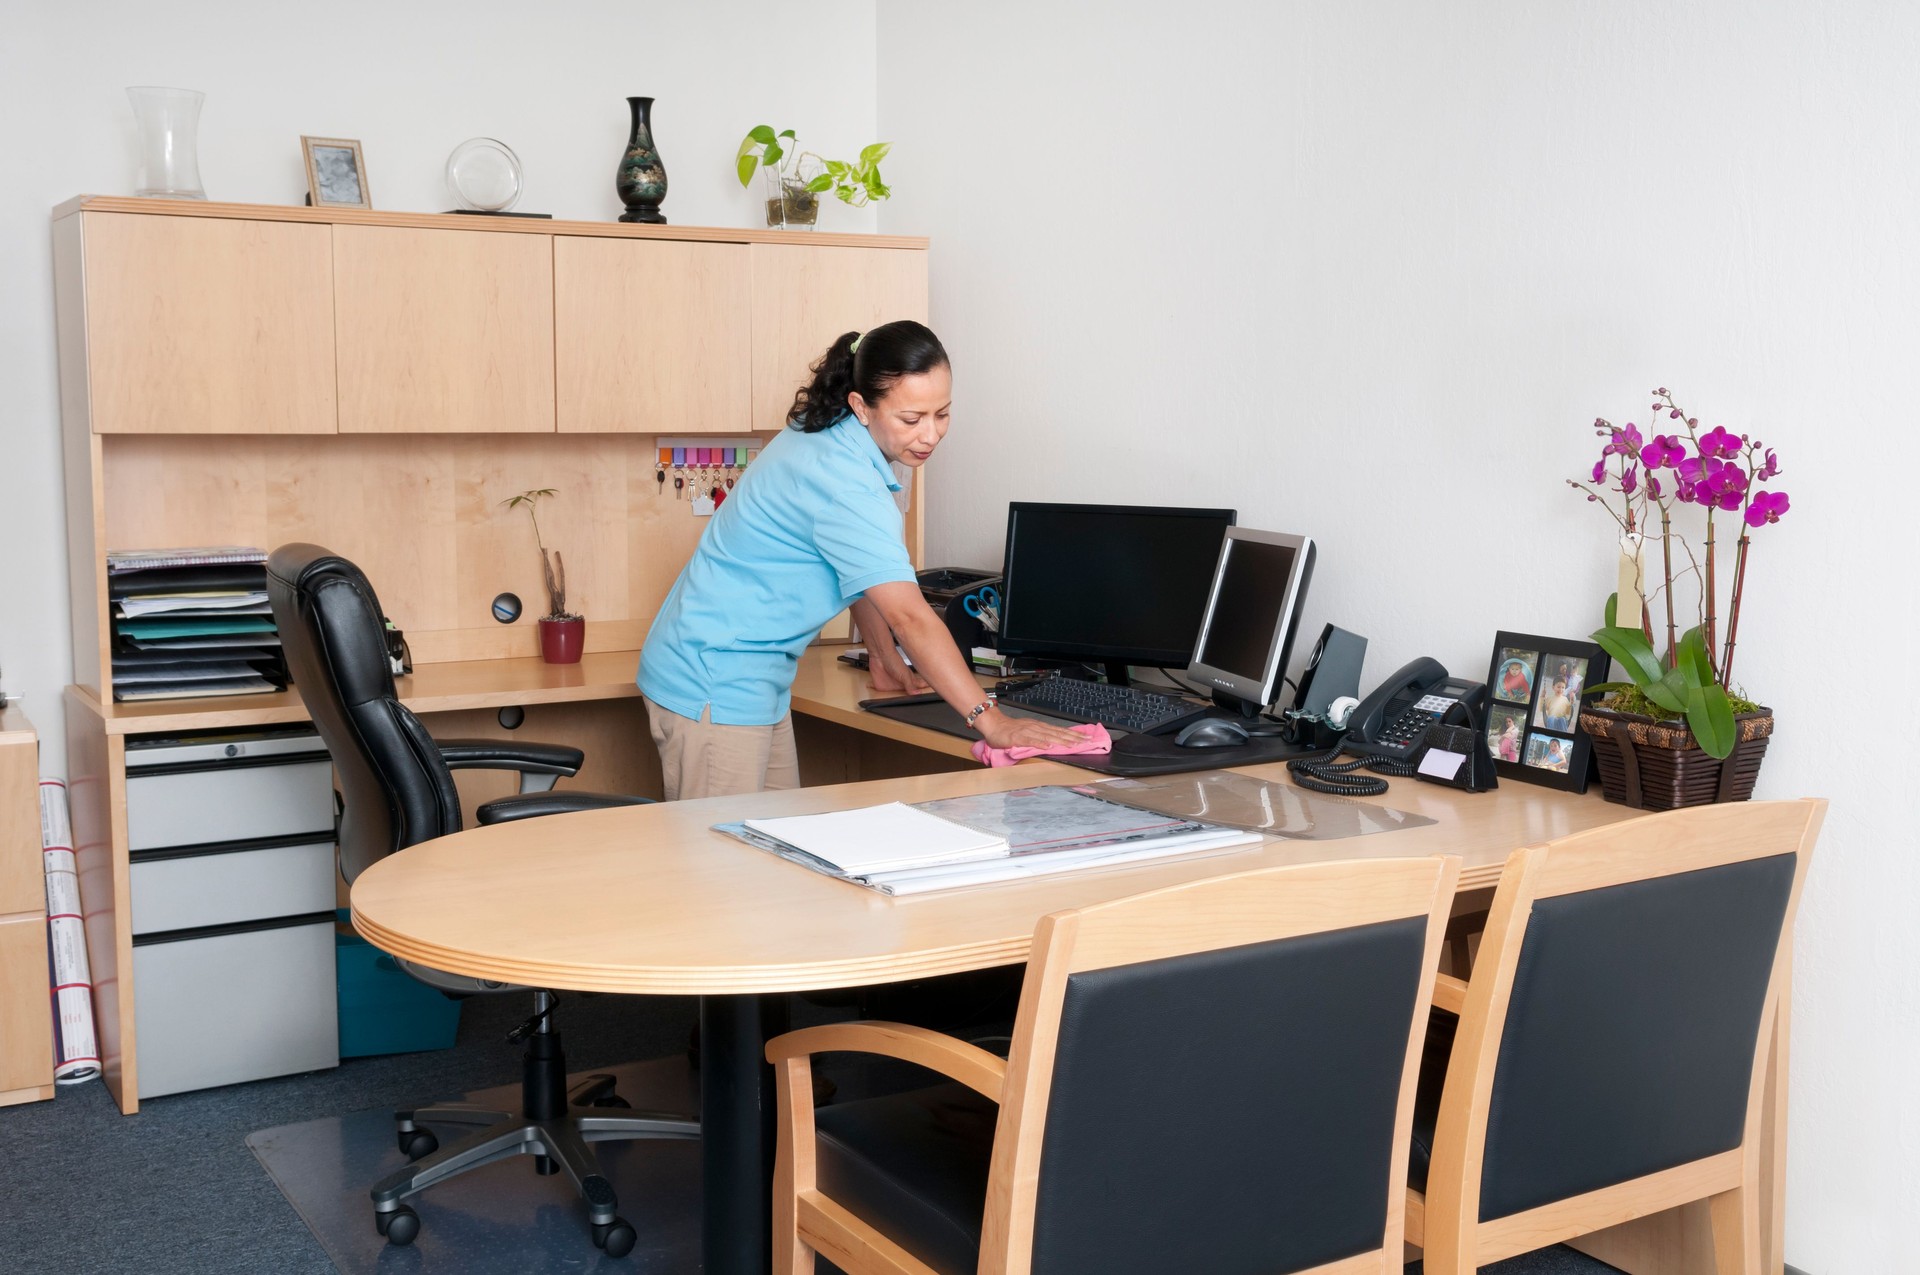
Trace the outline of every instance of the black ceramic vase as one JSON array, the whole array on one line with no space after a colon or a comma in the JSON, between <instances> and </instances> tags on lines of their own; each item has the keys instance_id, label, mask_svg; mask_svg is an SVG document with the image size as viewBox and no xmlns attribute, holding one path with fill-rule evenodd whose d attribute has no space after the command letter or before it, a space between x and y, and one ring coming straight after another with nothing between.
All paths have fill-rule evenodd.
<instances>
[{"instance_id":1,"label":"black ceramic vase","mask_svg":"<svg viewBox=\"0 0 1920 1275\"><path fill-rule=\"evenodd\" d=\"M667 176L655 145L651 130L650 113L654 98L630 96L631 132L617 174L616 189L627 211L619 218L620 222L665 224L667 219L658 209L668 189Z\"/></svg>"}]
</instances>

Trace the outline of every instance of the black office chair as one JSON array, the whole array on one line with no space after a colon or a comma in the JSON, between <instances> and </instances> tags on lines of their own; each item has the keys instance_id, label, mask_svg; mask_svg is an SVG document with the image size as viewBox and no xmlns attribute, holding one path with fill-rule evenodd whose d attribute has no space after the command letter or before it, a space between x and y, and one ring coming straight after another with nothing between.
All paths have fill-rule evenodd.
<instances>
[{"instance_id":1,"label":"black office chair","mask_svg":"<svg viewBox=\"0 0 1920 1275\"><path fill-rule=\"evenodd\" d=\"M556 778L577 773L584 753L571 747L480 739L435 741L397 697L386 648L382 608L361 570L318 545L289 544L272 551L267 565L268 593L291 675L334 763L341 805L337 862L349 884L378 859L415 844L460 831L463 817L451 770L475 768L517 770L522 793L488 802L477 811L480 824L644 802L643 798L583 792L551 793ZM407 1245L418 1235L419 1216L403 1202L424 1189L486 1163L516 1155L533 1155L538 1173L567 1172L588 1206L594 1243L618 1258L633 1249L635 1230L617 1215L617 1200L589 1144L596 1141L699 1137L698 1122L670 1113L616 1113L629 1104L615 1093L612 1075L589 1076L568 1089L560 1034L553 1028L551 992L449 973L400 960L407 973L451 995L533 990L535 1012L521 1032L525 1037L524 1110L517 1114L458 1103L396 1113L399 1147L415 1162L372 1187L377 1227L391 1245ZM442 1149L428 1125L432 1123L483 1126Z\"/></svg>"},{"instance_id":2,"label":"black office chair","mask_svg":"<svg viewBox=\"0 0 1920 1275\"><path fill-rule=\"evenodd\" d=\"M773 1270L779 1275L931 1275L1016 1271L1144 1275L1148 1272L1397 1272L1401 1269L1405 1171L1414 1087L1434 973L1460 860L1431 858L1298 865L1194 882L1050 915L1038 924L1009 1057L910 1025L869 1022L806 1028L768 1042L779 1091ZM932 1068L954 1083L815 1109L807 1093L815 1053L868 1052Z\"/></svg>"}]
</instances>

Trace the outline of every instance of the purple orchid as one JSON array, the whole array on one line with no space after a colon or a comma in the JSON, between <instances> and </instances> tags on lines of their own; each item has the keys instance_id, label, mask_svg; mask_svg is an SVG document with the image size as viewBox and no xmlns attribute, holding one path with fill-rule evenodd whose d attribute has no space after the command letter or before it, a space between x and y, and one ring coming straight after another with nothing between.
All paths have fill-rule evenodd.
<instances>
[{"instance_id":1,"label":"purple orchid","mask_svg":"<svg viewBox=\"0 0 1920 1275\"><path fill-rule=\"evenodd\" d=\"M1759 492L1746 509L1744 519L1748 526L1756 527L1777 522L1789 509L1789 497L1785 491Z\"/></svg>"},{"instance_id":2,"label":"purple orchid","mask_svg":"<svg viewBox=\"0 0 1920 1275\"><path fill-rule=\"evenodd\" d=\"M1780 471L1777 455L1771 448L1764 450L1764 462L1755 475L1756 480L1764 482L1776 476Z\"/></svg>"},{"instance_id":3,"label":"purple orchid","mask_svg":"<svg viewBox=\"0 0 1920 1275\"><path fill-rule=\"evenodd\" d=\"M1625 495L1632 496L1638 487L1638 467L1634 465L1629 465L1622 472L1620 489Z\"/></svg>"},{"instance_id":4,"label":"purple orchid","mask_svg":"<svg viewBox=\"0 0 1920 1275\"><path fill-rule=\"evenodd\" d=\"M1614 430L1602 453L1603 457L1609 455L1636 456L1642 444L1642 436L1634 423L1629 422L1624 428Z\"/></svg>"},{"instance_id":5,"label":"purple orchid","mask_svg":"<svg viewBox=\"0 0 1920 1275\"><path fill-rule=\"evenodd\" d=\"M1704 457L1732 458L1741 452L1741 440L1738 435L1733 434L1721 427L1717 427L1700 436L1698 443L1700 455Z\"/></svg>"},{"instance_id":6,"label":"purple orchid","mask_svg":"<svg viewBox=\"0 0 1920 1275\"><path fill-rule=\"evenodd\" d=\"M1605 482L1606 462L1604 456L1601 460L1596 461L1591 472L1591 480L1595 483Z\"/></svg>"},{"instance_id":7,"label":"purple orchid","mask_svg":"<svg viewBox=\"0 0 1920 1275\"><path fill-rule=\"evenodd\" d=\"M1657 435L1641 448L1640 455L1641 461L1649 470L1674 466L1686 458L1686 453L1678 438L1672 435Z\"/></svg>"},{"instance_id":8,"label":"purple orchid","mask_svg":"<svg viewBox=\"0 0 1920 1275\"><path fill-rule=\"evenodd\" d=\"M1646 476L1645 483L1646 491L1649 498L1656 500L1660 499L1664 493L1658 478L1650 469Z\"/></svg>"}]
</instances>

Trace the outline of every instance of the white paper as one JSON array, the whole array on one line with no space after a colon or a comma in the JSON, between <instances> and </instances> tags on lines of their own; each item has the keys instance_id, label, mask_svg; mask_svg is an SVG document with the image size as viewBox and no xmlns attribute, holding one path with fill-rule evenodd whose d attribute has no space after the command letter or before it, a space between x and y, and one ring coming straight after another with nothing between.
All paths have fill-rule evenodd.
<instances>
[{"instance_id":1,"label":"white paper","mask_svg":"<svg viewBox=\"0 0 1920 1275\"><path fill-rule=\"evenodd\" d=\"M1417 769L1419 774L1452 783L1468 759L1466 754L1433 748L1425 752Z\"/></svg>"},{"instance_id":2,"label":"white paper","mask_svg":"<svg viewBox=\"0 0 1920 1275\"><path fill-rule=\"evenodd\" d=\"M898 801L878 806L812 815L743 821L753 831L784 842L847 875L858 876L897 869L959 863L1006 855L1006 839L923 812Z\"/></svg>"},{"instance_id":3,"label":"white paper","mask_svg":"<svg viewBox=\"0 0 1920 1275\"><path fill-rule=\"evenodd\" d=\"M1199 854L1261 843L1259 834L1229 829L1170 835L1147 840L998 859L939 868L869 874L864 883L890 894L905 895L1110 866L1129 865L1164 858Z\"/></svg>"}]
</instances>

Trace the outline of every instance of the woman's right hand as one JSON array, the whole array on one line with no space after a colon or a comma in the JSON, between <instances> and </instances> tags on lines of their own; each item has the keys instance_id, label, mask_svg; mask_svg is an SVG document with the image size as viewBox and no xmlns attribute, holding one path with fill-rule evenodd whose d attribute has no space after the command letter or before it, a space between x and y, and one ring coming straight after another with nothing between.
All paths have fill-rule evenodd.
<instances>
[{"instance_id":1,"label":"woman's right hand","mask_svg":"<svg viewBox=\"0 0 1920 1275\"><path fill-rule=\"evenodd\" d=\"M982 714L975 724L982 737L991 747L1000 748L1024 747L1042 749L1054 749L1084 744L1085 736L1069 729L1052 725L1032 718L1011 716L994 707Z\"/></svg>"}]
</instances>

